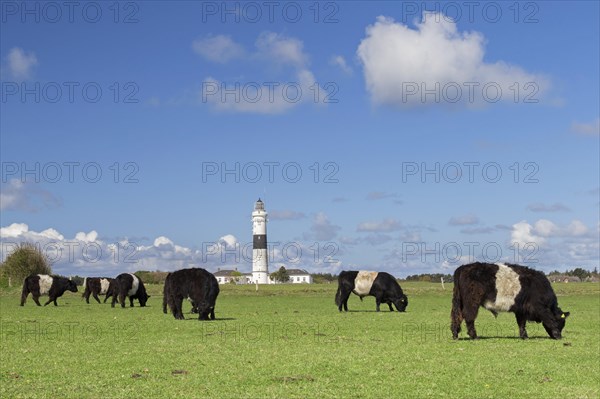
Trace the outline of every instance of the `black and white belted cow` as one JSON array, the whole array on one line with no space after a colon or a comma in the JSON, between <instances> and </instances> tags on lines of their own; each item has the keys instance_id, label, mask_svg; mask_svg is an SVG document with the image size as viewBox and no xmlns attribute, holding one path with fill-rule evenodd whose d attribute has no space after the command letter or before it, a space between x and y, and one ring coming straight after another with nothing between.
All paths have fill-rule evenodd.
<instances>
[{"instance_id":1,"label":"black and white belted cow","mask_svg":"<svg viewBox=\"0 0 600 399\"><path fill-rule=\"evenodd\" d=\"M111 284L114 280L113 278L99 277L88 277L84 279L83 287L84 285L84 291L82 295L86 300L89 305L90 294L99 303L101 303L98 295L105 295L104 304L107 300L112 294L111 289L114 288L114 283L112 286Z\"/></svg>"},{"instance_id":2,"label":"black and white belted cow","mask_svg":"<svg viewBox=\"0 0 600 399\"><path fill-rule=\"evenodd\" d=\"M40 307L39 297L43 295L48 295L50 299L43 305L45 306L52 302L57 306L57 299L63 295L65 291L77 292L77 286L75 282L65 277L53 275L37 274L32 274L24 279L20 306L24 306L27 297L31 292L34 302Z\"/></svg>"},{"instance_id":3,"label":"black and white belted cow","mask_svg":"<svg viewBox=\"0 0 600 399\"><path fill-rule=\"evenodd\" d=\"M393 310L392 303L399 312L404 312L408 304L407 296L403 292L398 282L393 276L386 272L366 271L342 271L338 277L338 288L335 299L335 302L340 312L344 307L344 311L348 311L347 302L351 293L358 295L361 299L366 296L374 296L376 300L376 310L380 312L380 303L387 303L391 312Z\"/></svg>"},{"instance_id":4,"label":"black and white belted cow","mask_svg":"<svg viewBox=\"0 0 600 399\"><path fill-rule=\"evenodd\" d=\"M146 306L147 301L150 297L147 293L144 285L141 279L134 274L128 273L123 273L118 275L113 283L114 288L111 306L114 307L118 299L120 304L124 309L125 305L125 297L129 297L131 307L133 307L133 300L138 299L141 307Z\"/></svg>"},{"instance_id":5,"label":"black and white belted cow","mask_svg":"<svg viewBox=\"0 0 600 399\"><path fill-rule=\"evenodd\" d=\"M511 264L494 264L477 262L458 267L454 274L454 286L451 316L451 329L454 339L458 338L462 321L465 320L468 334L472 339L478 339L474 323L481 306L492 312L496 317L499 312L511 312L515 314L521 339L527 338L526 325L527 321L541 322L549 336L554 339L560 339L566 320L570 313L564 312L559 308L556 296L547 277L541 272L527 267Z\"/></svg>"}]
</instances>

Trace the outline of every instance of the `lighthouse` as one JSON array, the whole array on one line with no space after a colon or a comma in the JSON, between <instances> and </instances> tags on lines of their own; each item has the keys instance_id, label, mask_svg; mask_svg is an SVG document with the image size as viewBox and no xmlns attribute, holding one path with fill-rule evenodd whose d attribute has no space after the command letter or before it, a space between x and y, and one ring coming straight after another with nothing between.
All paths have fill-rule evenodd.
<instances>
[{"instance_id":1,"label":"lighthouse","mask_svg":"<svg viewBox=\"0 0 600 399\"><path fill-rule=\"evenodd\" d=\"M259 197L259 199L255 204L254 211L252 212L253 234L253 248L252 271L252 278L254 283L261 284L269 284L268 271L267 236L266 231L267 217L267 213L264 208L264 204Z\"/></svg>"}]
</instances>

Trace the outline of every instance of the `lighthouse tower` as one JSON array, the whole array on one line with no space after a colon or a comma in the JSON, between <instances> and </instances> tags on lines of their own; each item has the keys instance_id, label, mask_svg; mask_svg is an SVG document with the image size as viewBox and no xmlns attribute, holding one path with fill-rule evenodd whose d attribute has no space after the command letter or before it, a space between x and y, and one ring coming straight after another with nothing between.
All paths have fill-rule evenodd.
<instances>
[{"instance_id":1,"label":"lighthouse tower","mask_svg":"<svg viewBox=\"0 0 600 399\"><path fill-rule=\"evenodd\" d=\"M259 197L259 199L255 204L254 211L252 212L253 232L253 249L252 272L252 279L254 283L263 284L269 284L268 271L268 263L266 226L267 222L267 213L264 209L264 204Z\"/></svg>"}]
</instances>

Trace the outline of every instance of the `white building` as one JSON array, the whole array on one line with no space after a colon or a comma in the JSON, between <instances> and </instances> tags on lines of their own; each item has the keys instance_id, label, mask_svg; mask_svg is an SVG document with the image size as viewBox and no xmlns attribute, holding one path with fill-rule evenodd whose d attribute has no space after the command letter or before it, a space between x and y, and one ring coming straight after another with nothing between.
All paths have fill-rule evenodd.
<instances>
[{"instance_id":1,"label":"white building","mask_svg":"<svg viewBox=\"0 0 600 399\"><path fill-rule=\"evenodd\" d=\"M220 268L217 272L213 273L217 280L219 284L248 284L252 283L252 273L242 273L237 271L237 269L233 270L225 269L221 270Z\"/></svg>"},{"instance_id":2,"label":"white building","mask_svg":"<svg viewBox=\"0 0 600 399\"><path fill-rule=\"evenodd\" d=\"M306 270L300 269L286 269L287 273L288 273L289 279L288 283L301 284L312 284L313 282L312 276ZM269 284L276 284L276 282L269 277Z\"/></svg>"}]
</instances>

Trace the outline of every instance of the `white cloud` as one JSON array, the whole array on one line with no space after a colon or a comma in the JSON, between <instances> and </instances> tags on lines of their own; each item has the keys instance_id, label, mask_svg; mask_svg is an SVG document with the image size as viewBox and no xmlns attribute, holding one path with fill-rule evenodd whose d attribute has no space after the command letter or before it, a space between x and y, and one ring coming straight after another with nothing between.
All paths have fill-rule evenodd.
<instances>
[{"instance_id":1,"label":"white cloud","mask_svg":"<svg viewBox=\"0 0 600 399\"><path fill-rule=\"evenodd\" d=\"M526 245L533 244L540 245L544 243L545 239L535 234L533 226L524 220L512 225L511 236L511 241L518 244L522 247Z\"/></svg>"},{"instance_id":2,"label":"white cloud","mask_svg":"<svg viewBox=\"0 0 600 399\"><path fill-rule=\"evenodd\" d=\"M174 245L173 241L164 236L160 236L155 239L153 244L155 247L166 246L172 246Z\"/></svg>"},{"instance_id":3,"label":"white cloud","mask_svg":"<svg viewBox=\"0 0 600 399\"><path fill-rule=\"evenodd\" d=\"M213 109L223 112L268 114L278 114L283 113L301 104L311 102L322 105L334 98L327 99L328 94L332 96L332 92L319 86L313 72L308 68L309 56L303 50L303 41L271 32L262 32L255 41L255 52L244 56L243 61L257 61L264 65L263 70L270 71L274 65L279 67L279 72L288 78L281 80L281 76L252 80L232 82L225 82L209 76L204 79L200 93L201 103L211 105ZM228 57L219 57L224 61Z\"/></svg>"},{"instance_id":4,"label":"white cloud","mask_svg":"<svg viewBox=\"0 0 600 399\"><path fill-rule=\"evenodd\" d=\"M480 32L459 32L455 23L441 14L423 12L423 21L416 23L416 30L411 28L390 18L380 16L375 23L366 28L366 36L357 48L357 55L362 63L367 90L376 104L386 104L402 107L407 106L458 103L472 105L478 105L497 97L494 89L485 88L490 91L483 95L483 87L487 84L498 85L502 91L499 99L505 101L514 101L514 92L509 87L517 83L521 90L531 94L537 87L537 92L534 97L539 99L550 84L544 77L529 73L519 67L500 61L491 64L484 61L485 51L485 39ZM439 93L438 99L433 95L425 95L426 90L433 90ZM473 89L474 95L470 97L469 83L480 84ZM533 81L533 86L524 86ZM411 93L416 87L417 93Z\"/></svg>"},{"instance_id":5,"label":"white cloud","mask_svg":"<svg viewBox=\"0 0 600 399\"><path fill-rule=\"evenodd\" d=\"M7 185L2 186L0 193L0 210L5 211L11 210L15 211L36 212L45 209L51 209L61 206L61 201L50 192L41 188L39 184L35 183L23 182L18 179L14 178L9 181Z\"/></svg>"},{"instance_id":6,"label":"white cloud","mask_svg":"<svg viewBox=\"0 0 600 399\"><path fill-rule=\"evenodd\" d=\"M219 241L225 243L227 247L231 248L235 247L238 242L237 238L233 235L229 234L228 235L222 236Z\"/></svg>"},{"instance_id":7,"label":"white cloud","mask_svg":"<svg viewBox=\"0 0 600 399\"><path fill-rule=\"evenodd\" d=\"M376 191L368 193L366 199L369 200L378 200L390 198L396 198L398 194L394 193L390 193L378 191Z\"/></svg>"},{"instance_id":8,"label":"white cloud","mask_svg":"<svg viewBox=\"0 0 600 399\"><path fill-rule=\"evenodd\" d=\"M600 118L598 118L594 121L589 123L585 123L573 122L571 126L571 131L578 134L586 136L600 136Z\"/></svg>"},{"instance_id":9,"label":"white cloud","mask_svg":"<svg viewBox=\"0 0 600 399\"><path fill-rule=\"evenodd\" d=\"M29 230L28 225L23 223L14 223L7 227L0 228L0 237L5 238L12 238L17 237L25 233Z\"/></svg>"},{"instance_id":10,"label":"white cloud","mask_svg":"<svg viewBox=\"0 0 600 399\"><path fill-rule=\"evenodd\" d=\"M560 226L549 220L545 219L539 219L532 225L526 221L522 221L514 225L511 234L512 241L520 244L533 243L540 245L546 244L550 239L565 238L569 239L574 238L587 237L590 230L584 223L579 220L572 220L567 226Z\"/></svg>"},{"instance_id":11,"label":"white cloud","mask_svg":"<svg viewBox=\"0 0 600 399\"><path fill-rule=\"evenodd\" d=\"M337 236L337 232L342 228L332 223L324 212L320 212L315 214L313 218L312 224L310 228L310 234L306 235L308 238L323 241L327 241L331 240Z\"/></svg>"},{"instance_id":12,"label":"white cloud","mask_svg":"<svg viewBox=\"0 0 600 399\"><path fill-rule=\"evenodd\" d=\"M556 212L569 211L570 209L566 206L562 204L558 203L553 203L555 204L548 205L541 203L532 203L534 204L529 204L527 207L528 210L534 212Z\"/></svg>"},{"instance_id":13,"label":"white cloud","mask_svg":"<svg viewBox=\"0 0 600 399\"><path fill-rule=\"evenodd\" d=\"M272 220L297 220L305 218L306 216L304 213L291 210L273 210L269 212L269 219Z\"/></svg>"},{"instance_id":14,"label":"white cloud","mask_svg":"<svg viewBox=\"0 0 600 399\"><path fill-rule=\"evenodd\" d=\"M333 55L330 60L330 64L339 67L345 74L349 75L353 73L352 67L348 66L348 65L344 57L340 55Z\"/></svg>"},{"instance_id":15,"label":"white cloud","mask_svg":"<svg viewBox=\"0 0 600 399\"><path fill-rule=\"evenodd\" d=\"M589 230L585 224L578 220L573 220L566 228L565 230L567 235L576 237L586 235L589 231Z\"/></svg>"},{"instance_id":16,"label":"white cloud","mask_svg":"<svg viewBox=\"0 0 600 399\"><path fill-rule=\"evenodd\" d=\"M213 272L220 268L237 268L241 271L250 271L252 260L252 241L241 243L233 234L226 234L212 241L203 242L199 250L178 245L166 236L158 236L154 240L142 239L144 241L149 241L150 245L141 245L128 239L112 240L106 237L100 240L96 230L76 233L75 238L68 238L53 228L38 232L30 230L28 225L23 223L14 223L8 226L0 228L0 261L3 261L21 242L29 242L40 248L50 259L54 273L65 275L98 276L115 276L120 273L141 270L153 270L170 271L192 267L201 267ZM339 257L343 251L336 243L319 242L319 251L315 252L315 239L327 240L335 236L339 227L332 224L324 213L315 215L313 235L308 242L299 242L273 243L269 248L270 270L278 263L285 263L286 267L300 268L316 272L337 272L343 267Z\"/></svg>"},{"instance_id":17,"label":"white cloud","mask_svg":"<svg viewBox=\"0 0 600 399\"><path fill-rule=\"evenodd\" d=\"M29 79L33 73L33 69L38 63L37 56L32 52L28 53L19 47L15 47L10 50L7 57L8 63L8 68L10 73L14 79L23 80Z\"/></svg>"},{"instance_id":18,"label":"white cloud","mask_svg":"<svg viewBox=\"0 0 600 399\"><path fill-rule=\"evenodd\" d=\"M381 221L369 221L360 223L357 228L357 232L390 232L400 230L402 226L400 222L393 218L389 218Z\"/></svg>"},{"instance_id":19,"label":"white cloud","mask_svg":"<svg viewBox=\"0 0 600 399\"><path fill-rule=\"evenodd\" d=\"M558 226L552 222L545 219L541 219L534 223L534 231L541 236L548 237L556 234L559 230Z\"/></svg>"},{"instance_id":20,"label":"white cloud","mask_svg":"<svg viewBox=\"0 0 600 399\"><path fill-rule=\"evenodd\" d=\"M260 33L255 43L259 56L264 57L269 62L275 62L281 64L288 64L300 68L304 68L308 61L308 55L303 52L303 42L295 38L288 37L269 31Z\"/></svg>"},{"instance_id":21,"label":"white cloud","mask_svg":"<svg viewBox=\"0 0 600 399\"><path fill-rule=\"evenodd\" d=\"M242 46L233 41L230 36L224 35L219 35L215 36L210 36L193 41L192 46L193 50L198 54L211 61L219 63L225 63L231 60L244 56L245 52Z\"/></svg>"},{"instance_id":22,"label":"white cloud","mask_svg":"<svg viewBox=\"0 0 600 399\"><path fill-rule=\"evenodd\" d=\"M75 237L76 240L86 242L96 242L98 238L98 233L94 230L93 230L88 233L82 232L78 232Z\"/></svg>"},{"instance_id":23,"label":"white cloud","mask_svg":"<svg viewBox=\"0 0 600 399\"><path fill-rule=\"evenodd\" d=\"M492 227L467 227L469 228L464 228L460 230L461 233L466 234L473 235L488 234L493 232L496 230Z\"/></svg>"},{"instance_id":24,"label":"white cloud","mask_svg":"<svg viewBox=\"0 0 600 399\"><path fill-rule=\"evenodd\" d=\"M473 225L479 223L479 218L475 215L471 214L460 216L455 217L451 217L448 223L453 226Z\"/></svg>"}]
</instances>

